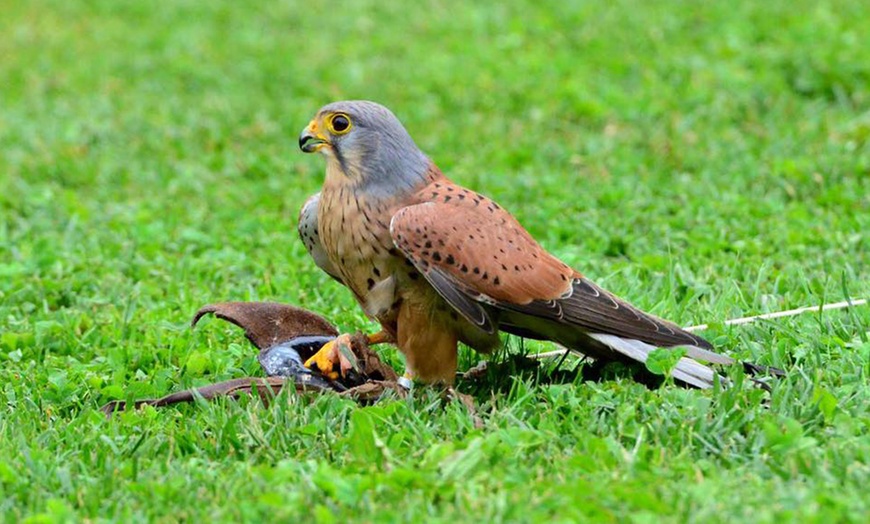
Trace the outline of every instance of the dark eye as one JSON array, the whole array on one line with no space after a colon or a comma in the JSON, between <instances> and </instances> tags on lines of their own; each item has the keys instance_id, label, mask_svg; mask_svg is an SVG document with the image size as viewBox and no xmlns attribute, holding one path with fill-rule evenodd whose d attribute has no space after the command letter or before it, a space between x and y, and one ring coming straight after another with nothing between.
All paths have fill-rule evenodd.
<instances>
[{"instance_id":1,"label":"dark eye","mask_svg":"<svg viewBox=\"0 0 870 524\"><path fill-rule=\"evenodd\" d=\"M336 114L331 120L331 126L334 133L340 134L348 131L351 125L349 118L345 115L341 114Z\"/></svg>"}]
</instances>

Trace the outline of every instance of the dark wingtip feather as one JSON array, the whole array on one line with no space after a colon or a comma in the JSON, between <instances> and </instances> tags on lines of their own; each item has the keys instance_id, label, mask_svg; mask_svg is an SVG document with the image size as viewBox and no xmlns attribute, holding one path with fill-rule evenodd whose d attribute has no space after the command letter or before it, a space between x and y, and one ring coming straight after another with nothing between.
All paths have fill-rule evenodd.
<instances>
[{"instance_id":1,"label":"dark wingtip feather","mask_svg":"<svg viewBox=\"0 0 870 524\"><path fill-rule=\"evenodd\" d=\"M762 375L767 375L780 378L787 376L784 370L774 367L768 366L764 366L745 361L743 361L742 364L745 372L753 376Z\"/></svg>"},{"instance_id":2,"label":"dark wingtip feather","mask_svg":"<svg viewBox=\"0 0 870 524\"><path fill-rule=\"evenodd\" d=\"M754 384L768 392L772 391L771 385L763 378L755 378L758 376L764 375L768 377L781 378L785 377L786 375L785 371L775 367L758 365L753 363L745 361L741 363L745 372L751 376L751 379Z\"/></svg>"}]
</instances>

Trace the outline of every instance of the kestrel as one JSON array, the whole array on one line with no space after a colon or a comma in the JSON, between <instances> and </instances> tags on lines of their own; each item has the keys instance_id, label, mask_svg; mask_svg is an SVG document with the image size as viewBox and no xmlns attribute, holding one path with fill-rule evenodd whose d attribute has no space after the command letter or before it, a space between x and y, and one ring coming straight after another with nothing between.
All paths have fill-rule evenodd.
<instances>
[{"instance_id":1,"label":"kestrel","mask_svg":"<svg viewBox=\"0 0 870 524\"><path fill-rule=\"evenodd\" d=\"M453 183L424 155L392 111L370 101L341 101L321 108L299 137L301 151L326 156L326 176L321 192L310 197L301 209L298 232L317 266L351 290L367 314L381 324L382 331L369 337L370 343L393 342L405 356L407 376L423 382L453 384L457 366L458 341L486 354L500 344L499 331L533 339L549 340L599 360L645 362L652 349L682 346L687 352L672 372L675 379L703 389L713 386L715 372L697 360L718 364L732 364L734 359L714 353L711 343L666 321L644 312L603 289L543 249L509 212L487 197ZM336 362L346 368L336 344L329 344L305 364L329 373Z\"/></svg>"}]
</instances>

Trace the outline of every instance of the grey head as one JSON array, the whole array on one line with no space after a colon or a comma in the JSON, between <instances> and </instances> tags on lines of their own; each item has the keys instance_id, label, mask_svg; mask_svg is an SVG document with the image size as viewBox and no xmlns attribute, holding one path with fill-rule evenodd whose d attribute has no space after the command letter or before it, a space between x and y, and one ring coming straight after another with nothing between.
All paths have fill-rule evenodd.
<instances>
[{"instance_id":1,"label":"grey head","mask_svg":"<svg viewBox=\"0 0 870 524\"><path fill-rule=\"evenodd\" d=\"M429 159L422 153L397 117L386 107L370 101L342 101L329 104L321 108L299 136L299 148L306 153L318 152L326 156L330 167L336 168L356 186L378 193L392 194L398 191L415 189L424 180L430 164Z\"/></svg>"}]
</instances>

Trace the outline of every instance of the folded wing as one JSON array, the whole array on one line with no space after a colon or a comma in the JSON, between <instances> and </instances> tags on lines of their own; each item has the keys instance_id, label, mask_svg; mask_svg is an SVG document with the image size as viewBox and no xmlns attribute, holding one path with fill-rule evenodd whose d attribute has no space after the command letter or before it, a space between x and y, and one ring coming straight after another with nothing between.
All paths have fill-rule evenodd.
<instances>
[{"instance_id":1,"label":"folded wing","mask_svg":"<svg viewBox=\"0 0 870 524\"><path fill-rule=\"evenodd\" d=\"M598 286L545 251L512 216L493 202L468 191L468 197L448 203L436 200L401 208L392 218L390 229L395 245L424 276L434 289L466 319L489 333L499 329L532 338L553 340L575 350L603 359L645 361L649 352L658 347L685 346L689 357L715 363L730 364L733 359L714 353L708 341L685 331L672 323L647 314ZM685 357L674 372L676 378L699 387L707 387L713 383L713 372L704 366Z\"/></svg>"}]
</instances>

